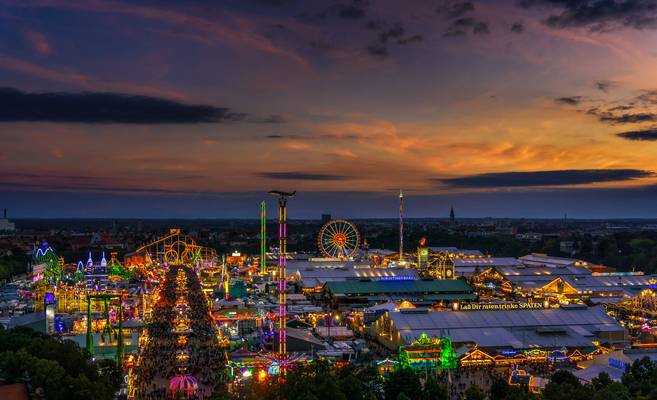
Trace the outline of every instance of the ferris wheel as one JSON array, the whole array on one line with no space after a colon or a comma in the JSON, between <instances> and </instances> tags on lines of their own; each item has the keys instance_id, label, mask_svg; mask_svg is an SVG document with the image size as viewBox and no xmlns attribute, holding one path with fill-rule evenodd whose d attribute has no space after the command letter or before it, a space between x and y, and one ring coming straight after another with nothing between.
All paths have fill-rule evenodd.
<instances>
[{"instance_id":1,"label":"ferris wheel","mask_svg":"<svg viewBox=\"0 0 657 400\"><path fill-rule=\"evenodd\" d=\"M324 224L320 230L318 237L318 246L320 251L325 257L338 258L348 258L353 256L358 249L360 242L360 235L355 225L347 220L341 219L335 219Z\"/></svg>"}]
</instances>

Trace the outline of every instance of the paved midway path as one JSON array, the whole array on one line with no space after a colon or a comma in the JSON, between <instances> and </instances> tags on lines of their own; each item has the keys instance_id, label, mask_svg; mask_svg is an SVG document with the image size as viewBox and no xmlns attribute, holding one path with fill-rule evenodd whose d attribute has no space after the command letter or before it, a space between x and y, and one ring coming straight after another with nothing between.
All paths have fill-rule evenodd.
<instances>
[{"instance_id":1,"label":"paved midway path","mask_svg":"<svg viewBox=\"0 0 657 400\"><path fill-rule=\"evenodd\" d=\"M203 292L196 272L189 266L171 265L154 298L153 319L147 324L147 337L140 348L138 363L134 370L134 398L147 400L171 397L172 393L168 391L170 380L175 377L187 377L188 382L199 382L191 394L190 399L208 399L216 388L221 390L220 374L225 365L224 353L218 344L216 329L208 308L207 299Z\"/></svg>"}]
</instances>

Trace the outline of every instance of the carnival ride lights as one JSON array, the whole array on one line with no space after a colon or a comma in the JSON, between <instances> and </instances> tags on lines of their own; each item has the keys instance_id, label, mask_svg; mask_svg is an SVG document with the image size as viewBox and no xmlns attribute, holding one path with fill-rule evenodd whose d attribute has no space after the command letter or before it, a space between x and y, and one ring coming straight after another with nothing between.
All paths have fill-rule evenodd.
<instances>
[{"instance_id":1,"label":"carnival ride lights","mask_svg":"<svg viewBox=\"0 0 657 400\"><path fill-rule=\"evenodd\" d=\"M399 197L399 262L401 263L403 260L403 240L404 236L403 229L403 193L401 189L400 188Z\"/></svg>"},{"instance_id":2,"label":"carnival ride lights","mask_svg":"<svg viewBox=\"0 0 657 400\"><path fill-rule=\"evenodd\" d=\"M197 245L195 241L190 237L182 234L180 229L172 228L169 235L141 246L134 253L143 255L139 257L133 257L135 261L129 260L126 262L128 268L133 268L137 267L148 271L147 267L151 264L182 264L193 265L200 263L206 266L212 266L217 256L216 250L203 246Z\"/></svg>"},{"instance_id":3,"label":"carnival ride lights","mask_svg":"<svg viewBox=\"0 0 657 400\"><path fill-rule=\"evenodd\" d=\"M261 221L260 232L260 272L262 275L266 274L266 213L266 202L262 201L260 205L260 213Z\"/></svg>"},{"instance_id":4,"label":"carnival ride lights","mask_svg":"<svg viewBox=\"0 0 657 400\"><path fill-rule=\"evenodd\" d=\"M43 271L43 277L47 283L56 284L62 279L62 273L63 259L57 256L52 248L48 246L48 242L44 242L35 252L35 260L37 264L43 264L45 267Z\"/></svg>"},{"instance_id":5,"label":"carnival ride lights","mask_svg":"<svg viewBox=\"0 0 657 400\"><path fill-rule=\"evenodd\" d=\"M407 346L400 346L399 351L399 363L403 366L424 370L433 370L437 369L444 370L452 370L458 368L458 356L453 349L451 339L447 337L438 338L430 337L423 332L414 342Z\"/></svg>"},{"instance_id":6,"label":"carnival ride lights","mask_svg":"<svg viewBox=\"0 0 657 400\"><path fill-rule=\"evenodd\" d=\"M189 359L190 358L189 353L187 350L178 350L176 353L176 361L182 364L186 363Z\"/></svg>"},{"instance_id":7,"label":"carnival ride lights","mask_svg":"<svg viewBox=\"0 0 657 400\"><path fill-rule=\"evenodd\" d=\"M119 299L118 332L114 335L116 339L116 355L117 365L123 367L124 352L123 329L123 296L115 294L89 294L87 297L87 323L86 346L87 351L92 355L94 354L94 349L92 323L91 302L92 299L103 301L106 323L101 334L101 339L105 341L106 334L109 340L111 340L113 333L109 310L109 301L113 299Z\"/></svg>"},{"instance_id":8,"label":"carnival ride lights","mask_svg":"<svg viewBox=\"0 0 657 400\"><path fill-rule=\"evenodd\" d=\"M333 258L348 259L354 256L359 248L360 240L360 235L358 230L354 224L349 221L342 219L334 219L324 224L320 230L318 237L318 247L321 253L326 257Z\"/></svg>"},{"instance_id":9,"label":"carnival ride lights","mask_svg":"<svg viewBox=\"0 0 657 400\"><path fill-rule=\"evenodd\" d=\"M286 297L287 284L287 211L286 207L288 199L294 196L297 192L270 191L270 194L277 196L279 204L279 268L278 272L279 282L279 307L278 322L279 346L278 350L279 361L283 374L285 374L288 362L287 345L287 295Z\"/></svg>"},{"instance_id":10,"label":"carnival ride lights","mask_svg":"<svg viewBox=\"0 0 657 400\"><path fill-rule=\"evenodd\" d=\"M266 353L255 353L246 351L246 359L243 353L237 356L238 360L232 359L228 360L229 373L232 378L238 381L245 381L255 376L259 381L263 376L267 378L285 373L283 368L282 368L276 355L272 356ZM289 353L287 361L288 368L295 364L310 362L307 355L299 353Z\"/></svg>"},{"instance_id":11,"label":"carnival ride lights","mask_svg":"<svg viewBox=\"0 0 657 400\"><path fill-rule=\"evenodd\" d=\"M198 379L191 375L176 375L170 380L169 385L169 397L174 399L180 397L178 396L183 396L188 399L194 395L198 388Z\"/></svg>"}]
</instances>

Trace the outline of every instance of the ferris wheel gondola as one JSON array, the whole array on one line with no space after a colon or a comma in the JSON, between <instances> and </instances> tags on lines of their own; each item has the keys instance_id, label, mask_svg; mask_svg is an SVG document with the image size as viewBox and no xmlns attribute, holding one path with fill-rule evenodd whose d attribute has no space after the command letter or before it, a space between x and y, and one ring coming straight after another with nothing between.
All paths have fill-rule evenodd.
<instances>
[{"instance_id":1,"label":"ferris wheel gondola","mask_svg":"<svg viewBox=\"0 0 657 400\"><path fill-rule=\"evenodd\" d=\"M358 229L352 222L342 219L335 219L324 224L320 230L318 237L318 247L323 256L331 258L350 258L354 256L358 250L360 243L360 235Z\"/></svg>"}]
</instances>

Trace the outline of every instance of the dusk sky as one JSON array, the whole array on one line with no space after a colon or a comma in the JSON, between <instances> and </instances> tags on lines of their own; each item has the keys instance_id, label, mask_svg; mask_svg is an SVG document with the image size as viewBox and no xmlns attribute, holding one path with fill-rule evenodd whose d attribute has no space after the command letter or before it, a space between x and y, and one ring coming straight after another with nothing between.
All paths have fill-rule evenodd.
<instances>
[{"instance_id":1,"label":"dusk sky","mask_svg":"<svg viewBox=\"0 0 657 400\"><path fill-rule=\"evenodd\" d=\"M300 194L288 204L290 218L318 217L324 212L346 217L396 217L398 189L405 191L409 217L446 217L452 204L458 217L511 217L592 218L657 217L657 0L454 0L344 0L340 1L282 0L189 1L0 0L0 207L8 207L12 217L211 217L258 217L260 200L267 198L273 217L275 204L269 189L297 190Z\"/></svg>"}]
</instances>

